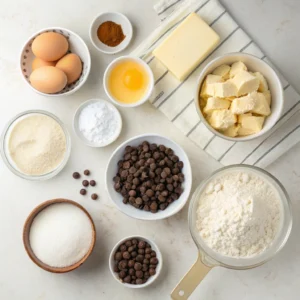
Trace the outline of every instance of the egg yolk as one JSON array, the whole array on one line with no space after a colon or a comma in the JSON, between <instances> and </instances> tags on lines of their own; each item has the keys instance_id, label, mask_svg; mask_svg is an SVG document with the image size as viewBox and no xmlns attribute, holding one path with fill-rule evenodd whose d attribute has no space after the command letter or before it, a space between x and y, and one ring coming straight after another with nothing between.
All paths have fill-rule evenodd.
<instances>
[{"instance_id":1,"label":"egg yolk","mask_svg":"<svg viewBox=\"0 0 300 300\"><path fill-rule=\"evenodd\" d=\"M124 74L123 82L126 87L131 90L137 90L141 88L143 84L143 76L141 72L139 70L135 69L128 69Z\"/></svg>"},{"instance_id":2,"label":"egg yolk","mask_svg":"<svg viewBox=\"0 0 300 300\"><path fill-rule=\"evenodd\" d=\"M139 63L131 59L127 59L116 64L112 69L109 76L108 81L108 88L111 94L117 101L128 104L137 102L142 99L147 91L149 86L150 78L144 66Z\"/></svg>"}]
</instances>

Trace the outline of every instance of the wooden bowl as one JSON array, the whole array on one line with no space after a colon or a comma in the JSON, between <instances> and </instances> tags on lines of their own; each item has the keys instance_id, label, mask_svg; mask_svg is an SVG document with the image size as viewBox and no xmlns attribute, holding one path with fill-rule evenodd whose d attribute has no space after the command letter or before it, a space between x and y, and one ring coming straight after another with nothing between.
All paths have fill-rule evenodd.
<instances>
[{"instance_id":1,"label":"wooden bowl","mask_svg":"<svg viewBox=\"0 0 300 300\"><path fill-rule=\"evenodd\" d=\"M27 218L24 225L23 232L23 242L27 253L33 262L41 268L49 272L56 273L64 273L69 272L78 268L85 262L92 252L94 248L96 239L96 231L94 223L90 215L85 208L76 202L70 200L58 198L59 199L49 200L37 206L30 214ZM29 239L30 228L33 221L36 216L44 209L50 205L58 203L68 203L76 206L82 210L86 214L90 221L92 228L93 233L92 236L92 242L90 248L83 258L76 263L70 266L64 267L53 267L46 264L39 260L34 253L31 247Z\"/></svg>"}]
</instances>

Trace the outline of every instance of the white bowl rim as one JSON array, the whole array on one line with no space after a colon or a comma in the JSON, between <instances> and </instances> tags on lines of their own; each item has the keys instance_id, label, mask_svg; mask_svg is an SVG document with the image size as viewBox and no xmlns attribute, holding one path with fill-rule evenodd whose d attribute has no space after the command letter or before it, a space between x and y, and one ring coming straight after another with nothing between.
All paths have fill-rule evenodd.
<instances>
[{"instance_id":1,"label":"white bowl rim","mask_svg":"<svg viewBox=\"0 0 300 300\"><path fill-rule=\"evenodd\" d=\"M148 64L146 62L139 58L131 55L124 55L126 56L121 56L113 60L107 67L104 74L103 79L103 83L104 89L106 94L113 103L119 106L124 107L136 107L141 105L145 103L149 98L153 90L154 86L154 76L152 71ZM112 96L107 86L107 80L108 74L111 70L113 66L117 63L123 60L133 60L140 64L144 67L150 78L148 91L147 92L140 100L134 103L129 104L125 104L119 101Z\"/></svg>"},{"instance_id":2,"label":"white bowl rim","mask_svg":"<svg viewBox=\"0 0 300 300\"><path fill-rule=\"evenodd\" d=\"M284 93L283 89L282 84L277 74L272 66L263 60L258 57L254 55L242 52L231 52L218 56L208 63L200 73L197 80L196 88L196 92L194 97L194 101L198 115L203 124L215 135L226 140L237 142L245 142L259 137L265 134L271 130L279 119L282 114L284 101ZM213 64L224 57L233 57L237 55L239 56L250 57L253 59L266 66L273 74L281 91L279 97L283 100L279 104L278 115L277 119L274 119L274 124L265 132L261 131L255 134L250 135L243 137L231 137L224 135L213 128L211 126L206 120L203 115L201 110L198 105L199 99L199 91L202 85L203 81L205 77L205 74L212 64Z\"/></svg>"},{"instance_id":3,"label":"white bowl rim","mask_svg":"<svg viewBox=\"0 0 300 300\"><path fill-rule=\"evenodd\" d=\"M129 288L135 288L133 289L143 288L148 286L152 284L159 276L161 272L163 265L163 258L160 250L156 243L151 239L140 235L133 235L124 238L117 242L113 248L110 253L109 260L109 268L111 272L111 273L115 279L117 281L122 285ZM140 239L145 241L150 244L152 249L156 252L156 257L157 257L159 261L158 266L156 269L156 274L153 276L149 277L149 279L143 284L137 285L120 282L122 281L117 277L116 272L114 272L112 264L114 260L114 255L117 249L120 245L121 244L126 241L135 238Z\"/></svg>"},{"instance_id":4,"label":"white bowl rim","mask_svg":"<svg viewBox=\"0 0 300 300\"><path fill-rule=\"evenodd\" d=\"M29 86L29 87L37 93L41 95L49 97L53 97L66 96L74 93L80 88L81 88L86 81L89 75L91 67L91 56L88 48L86 44L82 38L76 33L70 30L63 27L48 27L41 29L30 36L23 45L21 52L19 56L21 62L22 55L24 51L25 48L31 39L35 38L38 35L47 31L48 30L62 30L67 32L73 35L80 40L84 47L86 51L88 58L87 71L85 76L81 82L73 89L67 92L59 94L51 94L43 93L34 88L25 78L22 72L21 71L21 75L23 79Z\"/></svg>"},{"instance_id":5,"label":"white bowl rim","mask_svg":"<svg viewBox=\"0 0 300 300\"><path fill-rule=\"evenodd\" d=\"M78 108L77 108L73 118L73 129L77 136L85 145L96 148L100 148L105 147L111 144L116 141L118 137L119 137L122 130L123 124L121 115L119 111L113 104L106 100L99 98L92 98L80 104ZM76 125L77 122L78 124L78 120L80 113L84 107L88 106L90 104L96 103L98 102L102 102L106 103L109 107L113 108L117 113L119 121L119 129L117 133L112 140L106 143L102 144L96 144L89 141L79 134Z\"/></svg>"},{"instance_id":6,"label":"white bowl rim","mask_svg":"<svg viewBox=\"0 0 300 300\"><path fill-rule=\"evenodd\" d=\"M103 53L113 55L111 54L116 54L126 49L129 45L132 39L133 35L133 29L132 24L127 16L119 12L108 11L97 15L93 20L90 26L89 33L90 39L94 47L99 51ZM94 41L94 40L92 37L92 29L94 25L98 19L106 14L113 14L117 15L125 20L125 23L126 21L128 25L130 30L130 36L127 38L129 39L127 43L122 47L121 46L118 50L112 51L107 51L98 47ZM121 41L120 46L122 43Z\"/></svg>"},{"instance_id":7,"label":"white bowl rim","mask_svg":"<svg viewBox=\"0 0 300 300\"><path fill-rule=\"evenodd\" d=\"M178 213L185 205L187 203L190 196L192 185L192 171L190 162L188 156L182 147L178 144L172 140L165 136L159 134L153 133L147 133L145 134L138 135L128 139L118 146L111 155L108 161L105 172L105 187L108 193L108 195L111 200L117 208L121 212L130 217L135 219L149 221L155 221L165 219L170 217ZM108 171L109 166L116 153L127 144L139 138L154 137L159 137L163 139L167 139L182 151L182 155L185 156L185 161L189 163L184 165L188 170L185 172L190 174L190 180L187 181L188 178L185 175L185 184L184 189L188 191L186 198L176 210L169 208L169 213L164 216L160 216L157 214L151 214L156 217L150 218L139 216L135 214L131 214L126 212L117 204L115 200L113 200L110 194L108 187L109 182L107 177ZM179 201L181 196L180 197L175 201Z\"/></svg>"}]
</instances>

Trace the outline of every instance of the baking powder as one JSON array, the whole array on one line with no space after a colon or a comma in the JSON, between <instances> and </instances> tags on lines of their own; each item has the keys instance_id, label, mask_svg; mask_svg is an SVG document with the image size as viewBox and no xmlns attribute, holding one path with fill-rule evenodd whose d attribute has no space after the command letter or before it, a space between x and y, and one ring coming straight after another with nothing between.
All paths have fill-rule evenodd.
<instances>
[{"instance_id":1,"label":"baking powder","mask_svg":"<svg viewBox=\"0 0 300 300\"><path fill-rule=\"evenodd\" d=\"M90 220L86 214L81 209L74 205L66 203L57 203L44 208L34 219L30 228L29 239L31 247L37 258L46 264L53 267L64 267L73 265L82 259L87 253L91 245L93 232Z\"/></svg>"},{"instance_id":2,"label":"baking powder","mask_svg":"<svg viewBox=\"0 0 300 300\"><path fill-rule=\"evenodd\" d=\"M278 232L282 215L282 209L279 195L275 189L271 184L261 177L253 172L235 172L233 171L210 181L201 197L197 211L197 220L196 225L201 237L208 246L222 255L234 257L248 257L257 255L267 249L272 243Z\"/></svg>"},{"instance_id":3,"label":"baking powder","mask_svg":"<svg viewBox=\"0 0 300 300\"><path fill-rule=\"evenodd\" d=\"M90 104L83 109L80 114L79 119L79 129L87 140L93 143L98 144L105 144L111 142L116 136L120 128L120 118L118 112L112 107L103 101Z\"/></svg>"}]
</instances>

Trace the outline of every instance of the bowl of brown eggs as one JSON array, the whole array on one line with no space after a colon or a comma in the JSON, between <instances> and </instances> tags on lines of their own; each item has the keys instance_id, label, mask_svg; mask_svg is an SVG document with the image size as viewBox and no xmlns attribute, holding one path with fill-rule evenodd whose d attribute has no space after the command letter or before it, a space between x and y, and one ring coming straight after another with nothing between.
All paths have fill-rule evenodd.
<instances>
[{"instance_id":1,"label":"bowl of brown eggs","mask_svg":"<svg viewBox=\"0 0 300 300\"><path fill-rule=\"evenodd\" d=\"M22 49L20 60L20 66L23 78L35 92L45 96L56 96L69 95L74 93L84 84L88 77L91 66L91 57L87 46L80 36L68 29L57 27L43 29L31 36Z\"/></svg>"}]
</instances>

